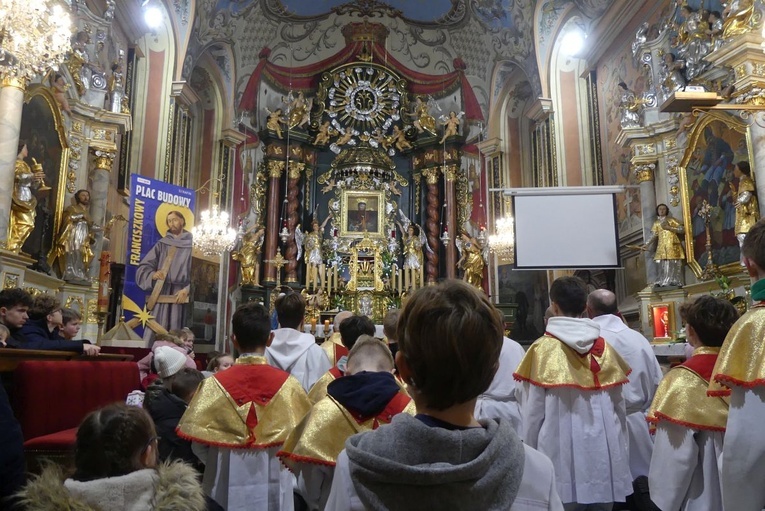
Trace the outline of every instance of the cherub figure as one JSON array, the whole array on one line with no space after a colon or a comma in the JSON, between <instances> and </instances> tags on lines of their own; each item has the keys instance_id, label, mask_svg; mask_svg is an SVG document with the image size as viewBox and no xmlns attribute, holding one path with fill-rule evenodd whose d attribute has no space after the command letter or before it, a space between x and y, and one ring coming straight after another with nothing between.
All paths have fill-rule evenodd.
<instances>
[{"instance_id":1,"label":"cherub figure","mask_svg":"<svg viewBox=\"0 0 765 511\"><path fill-rule=\"evenodd\" d=\"M51 87L53 95L63 111L71 115L72 113L70 106L66 97L66 92L70 86L66 82L64 76L56 72L52 77L51 83Z\"/></svg>"},{"instance_id":2,"label":"cherub figure","mask_svg":"<svg viewBox=\"0 0 765 511\"><path fill-rule=\"evenodd\" d=\"M439 143L444 143L446 139L453 136L457 136L461 119L462 113L458 114L452 110L447 118L446 116L441 117L442 125L444 128L444 134Z\"/></svg>"},{"instance_id":3,"label":"cherub figure","mask_svg":"<svg viewBox=\"0 0 765 511\"><path fill-rule=\"evenodd\" d=\"M267 110L269 113L266 125L267 129L276 133L277 138L281 139L283 138L283 134L281 126L285 121L282 115L282 108L278 108L272 112Z\"/></svg>"},{"instance_id":4,"label":"cherub figure","mask_svg":"<svg viewBox=\"0 0 765 511\"><path fill-rule=\"evenodd\" d=\"M333 190L336 186L336 180L333 178L328 181L326 185L321 189L322 193L328 193Z\"/></svg>"},{"instance_id":5,"label":"cherub figure","mask_svg":"<svg viewBox=\"0 0 765 511\"><path fill-rule=\"evenodd\" d=\"M314 145L325 145L329 142L331 137L336 135L339 133L332 128L329 121L325 121L320 127L318 132L314 140Z\"/></svg>"},{"instance_id":6,"label":"cherub figure","mask_svg":"<svg viewBox=\"0 0 765 511\"><path fill-rule=\"evenodd\" d=\"M347 144L352 140L353 136L354 135L352 130L348 129L334 142L338 146L346 145Z\"/></svg>"},{"instance_id":7,"label":"cherub figure","mask_svg":"<svg viewBox=\"0 0 765 511\"><path fill-rule=\"evenodd\" d=\"M409 149L413 147L411 143L406 139L404 131L400 129L398 125L394 125L392 134L389 140L389 143L393 143L397 150L402 151Z\"/></svg>"}]
</instances>

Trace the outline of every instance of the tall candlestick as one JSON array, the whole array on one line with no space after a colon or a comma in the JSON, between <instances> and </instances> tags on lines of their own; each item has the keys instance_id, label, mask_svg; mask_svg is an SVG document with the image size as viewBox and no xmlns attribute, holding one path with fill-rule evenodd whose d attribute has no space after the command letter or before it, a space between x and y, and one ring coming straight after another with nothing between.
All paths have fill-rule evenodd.
<instances>
[{"instance_id":1,"label":"tall candlestick","mask_svg":"<svg viewBox=\"0 0 765 511\"><path fill-rule=\"evenodd\" d=\"M101 252L99 272L99 283L97 303L98 312L107 313L109 309L110 287L110 252L105 250Z\"/></svg>"}]
</instances>

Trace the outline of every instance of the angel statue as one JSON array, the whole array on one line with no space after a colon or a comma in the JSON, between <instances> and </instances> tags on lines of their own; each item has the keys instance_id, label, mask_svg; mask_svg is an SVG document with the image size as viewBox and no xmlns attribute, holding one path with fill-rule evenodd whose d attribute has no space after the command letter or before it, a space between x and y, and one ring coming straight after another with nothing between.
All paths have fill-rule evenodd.
<instances>
[{"instance_id":1,"label":"angel statue","mask_svg":"<svg viewBox=\"0 0 765 511\"><path fill-rule=\"evenodd\" d=\"M281 126L285 121L282 115L282 108L278 108L272 112L266 108L269 114L267 119L266 126L267 129L276 133L277 138L283 138L283 134Z\"/></svg>"},{"instance_id":2,"label":"angel statue","mask_svg":"<svg viewBox=\"0 0 765 511\"><path fill-rule=\"evenodd\" d=\"M463 280L469 284L479 289L483 289L482 285L484 268L488 259L488 247L483 245L478 239L463 232L460 239L456 241L457 248L459 249L461 256L457 264L458 268L462 268L464 272Z\"/></svg>"},{"instance_id":3,"label":"angel statue","mask_svg":"<svg viewBox=\"0 0 765 511\"><path fill-rule=\"evenodd\" d=\"M417 129L418 133L428 132L432 135L436 135L436 121L429 111L431 100L424 102L421 96L417 96L414 107L414 111L409 116L415 119L413 123L414 127Z\"/></svg>"},{"instance_id":4,"label":"angel statue","mask_svg":"<svg viewBox=\"0 0 765 511\"><path fill-rule=\"evenodd\" d=\"M403 261L404 279L404 289L413 289L424 286L424 269L422 248L425 247L428 251L432 253L423 229L418 225L414 223L404 214L402 210L399 210L399 215L401 219L397 224L402 233L404 262Z\"/></svg>"},{"instance_id":5,"label":"angel statue","mask_svg":"<svg viewBox=\"0 0 765 511\"><path fill-rule=\"evenodd\" d=\"M321 252L323 237L323 231L331 216L329 216L320 224L318 220L318 206L314 211L312 223L312 231L306 234L302 232L299 224L295 230L295 238L298 249L297 261L302 256L302 247L305 247L306 259L305 257L307 271L306 282L306 289L316 289L324 285L323 278L325 265L324 264Z\"/></svg>"},{"instance_id":6,"label":"angel statue","mask_svg":"<svg viewBox=\"0 0 765 511\"><path fill-rule=\"evenodd\" d=\"M288 103L288 127L291 129L304 127L309 122L310 118L310 111L313 105L313 98L306 100L303 92L302 91L293 99L291 94L286 98L282 98L283 102Z\"/></svg>"},{"instance_id":7,"label":"angel statue","mask_svg":"<svg viewBox=\"0 0 765 511\"><path fill-rule=\"evenodd\" d=\"M442 138L438 143L444 143L447 138L458 135L458 131L461 119L464 113L462 112L458 113L451 111L448 117L443 115L441 118L441 122L444 127L444 133Z\"/></svg>"},{"instance_id":8,"label":"angel statue","mask_svg":"<svg viewBox=\"0 0 765 511\"><path fill-rule=\"evenodd\" d=\"M260 254L264 239L265 230L262 226L255 224L244 232L239 242L239 247L231 253L233 259L240 263L241 273L241 286L259 286L260 260Z\"/></svg>"},{"instance_id":9,"label":"angel statue","mask_svg":"<svg viewBox=\"0 0 765 511\"><path fill-rule=\"evenodd\" d=\"M336 135L339 133L332 128L329 121L325 121L320 127L316 136L313 143L315 145L325 145L329 142L331 137Z\"/></svg>"}]
</instances>

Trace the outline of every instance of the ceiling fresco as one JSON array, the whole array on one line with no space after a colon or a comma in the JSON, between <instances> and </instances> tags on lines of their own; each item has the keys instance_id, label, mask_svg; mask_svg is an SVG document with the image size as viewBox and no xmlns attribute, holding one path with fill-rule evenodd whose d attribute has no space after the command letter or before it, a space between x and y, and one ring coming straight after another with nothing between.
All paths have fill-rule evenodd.
<instances>
[{"instance_id":1,"label":"ceiling fresco","mask_svg":"<svg viewBox=\"0 0 765 511\"><path fill-rule=\"evenodd\" d=\"M536 96L541 93L534 38L534 14L539 0L358 0L350 2L341 0L199 0L194 23L194 32L182 73L188 77L201 54L216 43L230 45L233 57L231 79L237 102L253 69L257 66L263 51L268 48L268 61L284 66L301 66L333 56L346 45L340 30L347 24L362 19L384 24L390 32L385 47L394 57L414 70L431 74L451 73L454 59L460 58L467 66L466 73L486 115L492 94L491 84L495 66L501 62L511 62L523 69ZM600 11L614 0L573 0L578 8L592 11ZM545 0L546 7L554 16L568 0Z\"/></svg>"}]
</instances>

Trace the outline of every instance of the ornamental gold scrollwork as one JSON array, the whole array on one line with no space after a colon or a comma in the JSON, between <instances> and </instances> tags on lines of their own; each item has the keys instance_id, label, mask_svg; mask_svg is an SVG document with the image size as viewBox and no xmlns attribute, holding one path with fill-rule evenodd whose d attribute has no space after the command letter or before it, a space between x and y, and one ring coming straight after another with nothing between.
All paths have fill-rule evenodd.
<instances>
[{"instance_id":1,"label":"ornamental gold scrollwork","mask_svg":"<svg viewBox=\"0 0 765 511\"><path fill-rule=\"evenodd\" d=\"M269 178L280 178L285 167L285 162L281 161L270 160L268 163Z\"/></svg>"},{"instance_id":2,"label":"ornamental gold scrollwork","mask_svg":"<svg viewBox=\"0 0 765 511\"><path fill-rule=\"evenodd\" d=\"M655 180L654 179L654 172L656 167L656 163L645 163L641 164L633 164L633 171L637 182L641 183Z\"/></svg>"},{"instance_id":3,"label":"ornamental gold scrollwork","mask_svg":"<svg viewBox=\"0 0 765 511\"><path fill-rule=\"evenodd\" d=\"M85 322L91 324L97 324L97 320L98 314L97 315L98 303L98 299L91 299L86 303L88 303L87 310L85 316Z\"/></svg>"},{"instance_id":4,"label":"ornamental gold scrollwork","mask_svg":"<svg viewBox=\"0 0 765 511\"><path fill-rule=\"evenodd\" d=\"M432 167L423 170L422 174L425 176L427 184L432 185L437 184L438 181L439 171L437 167Z\"/></svg>"},{"instance_id":5,"label":"ornamental gold scrollwork","mask_svg":"<svg viewBox=\"0 0 765 511\"><path fill-rule=\"evenodd\" d=\"M299 179L301 173L306 167L305 163L300 162L290 161L289 164L288 177L291 179Z\"/></svg>"},{"instance_id":6,"label":"ornamental gold scrollwork","mask_svg":"<svg viewBox=\"0 0 765 511\"><path fill-rule=\"evenodd\" d=\"M679 197L679 169L677 156L671 156L667 158L667 175L668 173L667 181L670 186L669 190L670 198L670 205L674 207L678 206L680 202Z\"/></svg>"},{"instance_id":7,"label":"ornamental gold scrollwork","mask_svg":"<svg viewBox=\"0 0 765 511\"><path fill-rule=\"evenodd\" d=\"M3 285L3 289L7 289L14 288L18 287L19 275L10 274L6 274L4 280Z\"/></svg>"},{"instance_id":8,"label":"ornamental gold scrollwork","mask_svg":"<svg viewBox=\"0 0 765 511\"><path fill-rule=\"evenodd\" d=\"M457 175L457 166L455 165L445 165L447 166L443 166L443 173L446 180L446 181L450 182L454 181Z\"/></svg>"}]
</instances>

